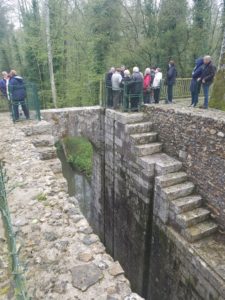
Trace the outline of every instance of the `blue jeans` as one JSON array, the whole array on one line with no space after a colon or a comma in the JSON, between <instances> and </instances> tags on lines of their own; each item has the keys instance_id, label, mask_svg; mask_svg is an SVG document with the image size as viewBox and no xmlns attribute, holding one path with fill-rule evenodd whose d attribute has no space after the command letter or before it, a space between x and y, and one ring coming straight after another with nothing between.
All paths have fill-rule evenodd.
<instances>
[{"instance_id":1,"label":"blue jeans","mask_svg":"<svg viewBox=\"0 0 225 300\"><path fill-rule=\"evenodd\" d=\"M195 92L191 92L192 98L192 105L196 106L198 103L199 94L198 91L193 91Z\"/></svg>"},{"instance_id":2,"label":"blue jeans","mask_svg":"<svg viewBox=\"0 0 225 300\"><path fill-rule=\"evenodd\" d=\"M209 91L210 85L208 84L203 84L204 99L204 107L207 108L208 108L209 96Z\"/></svg>"},{"instance_id":3,"label":"blue jeans","mask_svg":"<svg viewBox=\"0 0 225 300\"><path fill-rule=\"evenodd\" d=\"M167 91L168 93L168 102L171 103L172 103L173 99L173 85L168 85Z\"/></svg>"}]
</instances>

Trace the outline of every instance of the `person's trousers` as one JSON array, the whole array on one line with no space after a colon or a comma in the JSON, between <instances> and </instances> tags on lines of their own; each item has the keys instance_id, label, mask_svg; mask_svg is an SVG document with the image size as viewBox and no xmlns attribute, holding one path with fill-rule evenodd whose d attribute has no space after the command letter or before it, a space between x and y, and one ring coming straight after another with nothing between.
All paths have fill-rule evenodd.
<instances>
[{"instance_id":1,"label":"person's trousers","mask_svg":"<svg viewBox=\"0 0 225 300\"><path fill-rule=\"evenodd\" d=\"M121 98L121 91L119 90L114 90L113 93L113 107L114 109L118 109L120 104Z\"/></svg>"},{"instance_id":2,"label":"person's trousers","mask_svg":"<svg viewBox=\"0 0 225 300\"><path fill-rule=\"evenodd\" d=\"M112 108L113 106L113 92L111 87L107 87L107 107Z\"/></svg>"},{"instance_id":3,"label":"person's trousers","mask_svg":"<svg viewBox=\"0 0 225 300\"><path fill-rule=\"evenodd\" d=\"M23 111L26 118L27 119L29 119L29 111L26 104L25 100L17 100L15 101L14 99L13 104L13 110L14 118L15 120L19 120L19 105L21 105Z\"/></svg>"},{"instance_id":4,"label":"person's trousers","mask_svg":"<svg viewBox=\"0 0 225 300\"><path fill-rule=\"evenodd\" d=\"M132 96L130 102L131 100L131 111L137 111L139 106L141 102L141 98L138 96Z\"/></svg>"},{"instance_id":5,"label":"person's trousers","mask_svg":"<svg viewBox=\"0 0 225 300\"><path fill-rule=\"evenodd\" d=\"M207 108L208 108L209 98L209 91L210 85L208 84L203 84L204 99L204 107Z\"/></svg>"},{"instance_id":6,"label":"person's trousers","mask_svg":"<svg viewBox=\"0 0 225 300\"><path fill-rule=\"evenodd\" d=\"M160 88L156 88L158 89L154 89L154 97L155 103L159 103L160 99Z\"/></svg>"},{"instance_id":7,"label":"person's trousers","mask_svg":"<svg viewBox=\"0 0 225 300\"><path fill-rule=\"evenodd\" d=\"M173 85L168 85L167 91L168 95L168 102L171 103L172 103L173 99Z\"/></svg>"},{"instance_id":8,"label":"person's trousers","mask_svg":"<svg viewBox=\"0 0 225 300\"><path fill-rule=\"evenodd\" d=\"M192 105L195 106L198 104L198 100L199 96L198 90L194 91L191 92L192 100Z\"/></svg>"},{"instance_id":9,"label":"person's trousers","mask_svg":"<svg viewBox=\"0 0 225 300\"><path fill-rule=\"evenodd\" d=\"M145 90L143 95L144 97L144 104L150 104L150 100L151 92L146 90L146 92Z\"/></svg>"}]
</instances>

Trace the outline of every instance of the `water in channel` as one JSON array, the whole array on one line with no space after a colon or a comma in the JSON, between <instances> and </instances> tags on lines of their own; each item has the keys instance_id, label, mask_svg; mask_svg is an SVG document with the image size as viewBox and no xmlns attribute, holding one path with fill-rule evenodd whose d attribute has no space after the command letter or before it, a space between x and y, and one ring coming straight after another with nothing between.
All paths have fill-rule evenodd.
<instances>
[{"instance_id":1,"label":"water in channel","mask_svg":"<svg viewBox=\"0 0 225 300\"><path fill-rule=\"evenodd\" d=\"M92 188L90 183L85 175L80 173L72 168L70 164L68 163L62 146L56 151L58 152L58 156L62 164L62 169L63 175L66 179L68 183L68 192L71 197L74 196L79 202L80 208L82 212L87 219L88 220L90 220L91 216L91 209L90 211L92 196Z\"/></svg>"}]
</instances>

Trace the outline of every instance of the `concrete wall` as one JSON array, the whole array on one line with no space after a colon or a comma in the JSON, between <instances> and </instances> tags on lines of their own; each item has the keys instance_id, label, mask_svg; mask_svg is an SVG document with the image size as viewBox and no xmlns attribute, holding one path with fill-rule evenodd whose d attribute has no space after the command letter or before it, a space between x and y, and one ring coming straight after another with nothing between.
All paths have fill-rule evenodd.
<instances>
[{"instance_id":1,"label":"concrete wall","mask_svg":"<svg viewBox=\"0 0 225 300\"><path fill-rule=\"evenodd\" d=\"M183 162L184 167L190 178L195 184L198 192L202 195L210 207L211 211L223 230L225 230L225 194L224 190L225 184L225 114L217 111L191 111L190 109L178 108L171 106L148 106L145 110L149 117L149 120L153 122L155 131L159 134L159 138L163 143L163 151L172 156L177 157Z\"/></svg>"}]
</instances>

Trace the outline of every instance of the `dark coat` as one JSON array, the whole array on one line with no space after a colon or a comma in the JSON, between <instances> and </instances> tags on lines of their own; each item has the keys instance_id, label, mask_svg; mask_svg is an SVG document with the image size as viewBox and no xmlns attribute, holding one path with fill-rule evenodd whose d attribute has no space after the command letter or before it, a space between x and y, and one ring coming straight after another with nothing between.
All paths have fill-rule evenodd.
<instances>
[{"instance_id":1,"label":"dark coat","mask_svg":"<svg viewBox=\"0 0 225 300\"><path fill-rule=\"evenodd\" d=\"M131 92L131 78L129 77L124 77L122 80L120 85L121 89L123 89L126 95L129 95Z\"/></svg>"},{"instance_id":2,"label":"dark coat","mask_svg":"<svg viewBox=\"0 0 225 300\"><path fill-rule=\"evenodd\" d=\"M210 64L204 65L203 71L201 76L201 80L205 80L205 83L209 85L212 84L216 73L216 67L211 63L213 62L208 63Z\"/></svg>"},{"instance_id":3,"label":"dark coat","mask_svg":"<svg viewBox=\"0 0 225 300\"><path fill-rule=\"evenodd\" d=\"M202 77L204 62L202 58L200 58L196 60L196 64L194 69L192 73L192 78L190 87L190 91L193 92L200 92L201 84L201 82L198 82L197 79Z\"/></svg>"},{"instance_id":4,"label":"dark coat","mask_svg":"<svg viewBox=\"0 0 225 300\"><path fill-rule=\"evenodd\" d=\"M168 68L166 81L167 85L174 85L176 81L177 73L177 71L174 65L173 65Z\"/></svg>"},{"instance_id":5,"label":"dark coat","mask_svg":"<svg viewBox=\"0 0 225 300\"><path fill-rule=\"evenodd\" d=\"M139 96L143 91L143 78L141 74L139 73L134 73L131 77L131 88L130 90L132 95L134 95Z\"/></svg>"},{"instance_id":6,"label":"dark coat","mask_svg":"<svg viewBox=\"0 0 225 300\"><path fill-rule=\"evenodd\" d=\"M105 79L106 87L112 87L112 77L113 73L112 72L108 72L106 75Z\"/></svg>"},{"instance_id":7,"label":"dark coat","mask_svg":"<svg viewBox=\"0 0 225 300\"><path fill-rule=\"evenodd\" d=\"M14 76L10 79L9 84L9 90L11 98L11 100L16 101L23 101L26 97L26 89L24 81L22 77L18 76Z\"/></svg>"},{"instance_id":8,"label":"dark coat","mask_svg":"<svg viewBox=\"0 0 225 300\"><path fill-rule=\"evenodd\" d=\"M1 79L0 82L0 90L4 97L7 97L7 94L6 81L5 79Z\"/></svg>"}]
</instances>

